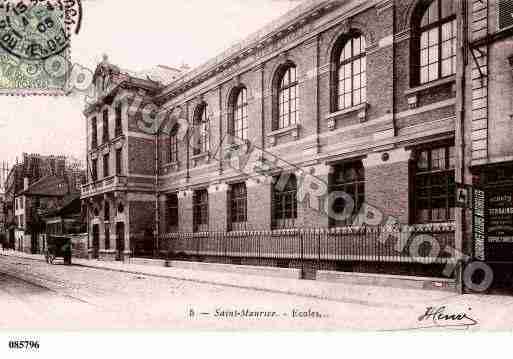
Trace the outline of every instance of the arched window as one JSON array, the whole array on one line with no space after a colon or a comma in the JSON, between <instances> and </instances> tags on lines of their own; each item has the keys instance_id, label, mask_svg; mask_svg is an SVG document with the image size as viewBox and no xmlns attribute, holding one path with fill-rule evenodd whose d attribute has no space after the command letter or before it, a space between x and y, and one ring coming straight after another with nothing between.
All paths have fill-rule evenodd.
<instances>
[{"instance_id":1,"label":"arched window","mask_svg":"<svg viewBox=\"0 0 513 359\"><path fill-rule=\"evenodd\" d=\"M417 21L415 21L416 31L416 36L413 38L416 43L412 50L417 52L418 56L412 56L417 62L418 67L417 82L421 84L426 83L455 74L456 70L456 36L457 32L456 21L456 6L457 2L452 0L433 0L418 16Z\"/></svg>"},{"instance_id":2,"label":"arched window","mask_svg":"<svg viewBox=\"0 0 513 359\"><path fill-rule=\"evenodd\" d=\"M232 119L233 117L232 125L231 134L236 137L245 141L248 137L248 113L247 90L245 87L240 87L237 91L234 96L232 102Z\"/></svg>"},{"instance_id":3,"label":"arched window","mask_svg":"<svg viewBox=\"0 0 513 359\"><path fill-rule=\"evenodd\" d=\"M203 103L197 108L194 120L195 131L194 142L194 149L193 151L194 155L204 153L209 151L209 124L208 107L206 103Z\"/></svg>"},{"instance_id":4,"label":"arched window","mask_svg":"<svg viewBox=\"0 0 513 359\"><path fill-rule=\"evenodd\" d=\"M367 102L366 83L366 42L364 36L357 34L345 40L342 46L338 47L335 52L334 61L336 65L336 80L334 86L335 92L334 97L335 111L349 108Z\"/></svg>"},{"instance_id":5,"label":"arched window","mask_svg":"<svg viewBox=\"0 0 513 359\"><path fill-rule=\"evenodd\" d=\"M299 92L296 69L295 65L291 64L283 70L280 74L277 93L278 97L278 116L275 129L284 128L296 124L299 119Z\"/></svg>"}]
</instances>

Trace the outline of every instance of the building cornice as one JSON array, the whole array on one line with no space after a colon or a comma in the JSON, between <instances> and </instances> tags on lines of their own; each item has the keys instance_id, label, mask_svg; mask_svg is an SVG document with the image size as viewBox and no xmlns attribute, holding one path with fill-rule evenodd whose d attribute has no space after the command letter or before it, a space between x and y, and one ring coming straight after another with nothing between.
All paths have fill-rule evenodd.
<instances>
[{"instance_id":1,"label":"building cornice","mask_svg":"<svg viewBox=\"0 0 513 359\"><path fill-rule=\"evenodd\" d=\"M290 35L306 24L311 23L327 13L342 5L342 2L338 0L327 0L323 1L310 1L297 10L292 10L294 16L289 20L286 19L283 24L268 32L263 34L252 35L249 39L244 40L210 61L169 85L157 97L160 102L165 102L165 98L180 94L196 86L200 83L231 68L236 64L278 41ZM295 13L306 6L307 10L302 11L298 14ZM277 21L283 21L281 18Z\"/></svg>"},{"instance_id":2,"label":"building cornice","mask_svg":"<svg viewBox=\"0 0 513 359\"><path fill-rule=\"evenodd\" d=\"M195 70L194 74L180 79L176 82L169 85L155 98L155 102L161 105L175 99L180 103L192 99L199 93L204 93L230 81L235 77L252 70L259 69L267 62L274 58L284 51L288 51L302 43L307 43L316 39L319 34L332 28L341 22L369 9L379 6L384 1L354 1L345 3L337 0L320 3L321 12L313 10L303 14L303 17L298 17L294 26L290 25L284 27L285 30L270 34L255 45L255 51L251 51L247 48L240 49L239 55L229 59L223 59L221 55L215 59L222 59L212 62L216 63L210 67L204 65ZM313 29L307 26L321 17L341 7L345 7L339 16L334 16ZM286 39L296 34L292 40L275 51L271 49L275 44ZM240 64L250 56L258 56L255 60L248 64ZM190 95L186 92L197 87L196 93ZM207 80L214 80L213 83L202 86ZM217 75L223 75L218 79L214 79ZM315 15L309 15L312 11ZM282 36L277 36L280 32ZM179 96L185 97L178 99Z\"/></svg>"}]
</instances>

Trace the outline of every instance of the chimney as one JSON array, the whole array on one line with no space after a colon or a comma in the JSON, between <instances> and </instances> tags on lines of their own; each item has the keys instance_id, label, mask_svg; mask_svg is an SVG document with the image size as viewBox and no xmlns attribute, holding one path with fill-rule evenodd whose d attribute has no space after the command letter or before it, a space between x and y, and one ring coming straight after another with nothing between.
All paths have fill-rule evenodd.
<instances>
[{"instance_id":1,"label":"chimney","mask_svg":"<svg viewBox=\"0 0 513 359\"><path fill-rule=\"evenodd\" d=\"M27 190L29 186L29 179L28 177L24 177L24 181L23 190Z\"/></svg>"}]
</instances>

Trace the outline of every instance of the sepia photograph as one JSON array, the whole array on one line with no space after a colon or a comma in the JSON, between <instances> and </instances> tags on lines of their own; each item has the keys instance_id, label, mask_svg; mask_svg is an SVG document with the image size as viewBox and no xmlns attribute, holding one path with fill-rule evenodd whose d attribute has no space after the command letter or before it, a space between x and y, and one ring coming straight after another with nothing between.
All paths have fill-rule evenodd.
<instances>
[{"instance_id":1,"label":"sepia photograph","mask_svg":"<svg viewBox=\"0 0 513 359\"><path fill-rule=\"evenodd\" d=\"M322 342L359 343L352 356L369 346L381 357L379 342L400 336L403 344L417 336L448 338L495 333L500 336L513 330L513 0L0 0L0 356L9 358L24 353L65 355L88 341L87 355L186 355L193 346L209 357L219 354L209 344L197 345L208 332L222 335L205 342L222 343L246 332L249 346L262 339L261 350L312 343L308 350L274 352L274 356L336 356ZM259 351L244 347L221 355L255 355ZM139 349L156 340L176 348ZM179 343L189 343L183 353L178 350ZM458 348L472 349L472 341Z\"/></svg>"}]
</instances>

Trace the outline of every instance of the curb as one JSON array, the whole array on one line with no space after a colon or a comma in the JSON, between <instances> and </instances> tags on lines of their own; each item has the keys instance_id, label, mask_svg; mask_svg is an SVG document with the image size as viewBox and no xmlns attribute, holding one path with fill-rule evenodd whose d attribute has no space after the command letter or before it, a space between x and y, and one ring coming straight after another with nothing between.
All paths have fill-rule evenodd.
<instances>
[{"instance_id":1,"label":"curb","mask_svg":"<svg viewBox=\"0 0 513 359\"><path fill-rule=\"evenodd\" d=\"M88 268L98 269L132 274L137 275L142 275L159 278L179 280L202 284L216 285L233 288L258 291L263 292L296 296L305 298L309 298L342 303L356 304L374 307L412 308L415 306L409 305L404 305L378 302L374 302L345 297L340 297L307 293L299 291L283 290L246 285L241 285L211 280L206 280L162 274L162 275L126 269L110 268L100 267L84 264L74 264L77 266Z\"/></svg>"},{"instance_id":2,"label":"curb","mask_svg":"<svg viewBox=\"0 0 513 359\"><path fill-rule=\"evenodd\" d=\"M133 274L159 278L179 280L202 284L215 285L233 288L249 290L253 290L263 292L296 296L300 297L316 299L336 302L362 305L381 308L385 307L404 308L413 308L413 305L371 301L347 297L309 293L305 293L304 291L269 288L258 286L229 283L221 281L193 278L168 274L162 274L148 273L143 271L120 268L113 268L97 266L90 264L75 263L74 266L94 269ZM1 256L8 257L12 257L37 261L44 262L43 259L19 256L15 255L6 255L0 253ZM305 280L296 280L298 281L305 282ZM326 282L326 284L335 284Z\"/></svg>"}]
</instances>

